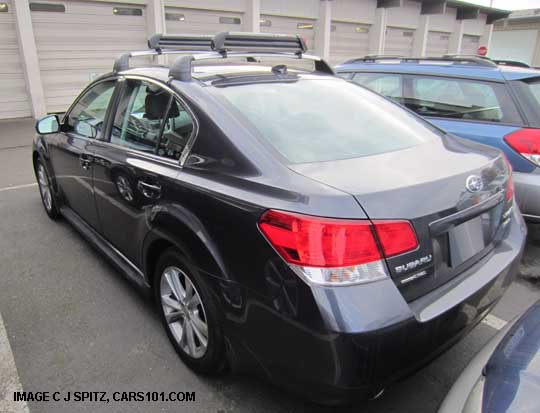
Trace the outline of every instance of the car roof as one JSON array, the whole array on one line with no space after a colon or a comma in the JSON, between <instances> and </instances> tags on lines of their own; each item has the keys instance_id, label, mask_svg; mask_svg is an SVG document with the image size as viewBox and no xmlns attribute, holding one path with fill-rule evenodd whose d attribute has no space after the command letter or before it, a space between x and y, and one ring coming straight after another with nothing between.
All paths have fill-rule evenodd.
<instances>
[{"instance_id":1,"label":"car roof","mask_svg":"<svg viewBox=\"0 0 540 413\"><path fill-rule=\"evenodd\" d=\"M367 72L377 72L434 75L472 78L486 80L499 81L503 82L507 80L517 80L540 77L540 70L508 66L485 66L470 64L460 64L444 62L436 62L424 61L419 63L413 62L401 62L398 59L394 62L386 62L382 63L372 62L360 62L344 63L335 67L338 72L358 71Z\"/></svg>"}]
</instances>

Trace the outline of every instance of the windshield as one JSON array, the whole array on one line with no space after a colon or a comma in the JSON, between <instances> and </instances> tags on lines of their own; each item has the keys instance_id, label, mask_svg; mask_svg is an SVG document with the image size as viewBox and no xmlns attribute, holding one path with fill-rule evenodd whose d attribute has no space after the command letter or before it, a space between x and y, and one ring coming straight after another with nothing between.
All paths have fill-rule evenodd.
<instances>
[{"instance_id":1,"label":"windshield","mask_svg":"<svg viewBox=\"0 0 540 413\"><path fill-rule=\"evenodd\" d=\"M292 83L262 83L212 89L231 105L237 117L242 118L254 128L280 153L291 163L308 163L361 157L409 148L438 138L438 130L398 106L375 94L357 85L337 79L302 80Z\"/></svg>"}]
</instances>

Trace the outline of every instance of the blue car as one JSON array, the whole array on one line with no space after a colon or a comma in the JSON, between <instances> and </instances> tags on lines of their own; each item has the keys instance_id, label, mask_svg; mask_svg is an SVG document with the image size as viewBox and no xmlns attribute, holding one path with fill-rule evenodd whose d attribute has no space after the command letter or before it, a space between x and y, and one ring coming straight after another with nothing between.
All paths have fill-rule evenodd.
<instances>
[{"instance_id":1,"label":"blue car","mask_svg":"<svg viewBox=\"0 0 540 413\"><path fill-rule=\"evenodd\" d=\"M461 56L434 58L406 58L381 56L353 59L335 67L339 75L394 100L427 119L440 128L451 134L495 147L503 151L513 168L516 198L525 220L540 222L540 70L497 64L489 59Z\"/></svg>"}]
</instances>

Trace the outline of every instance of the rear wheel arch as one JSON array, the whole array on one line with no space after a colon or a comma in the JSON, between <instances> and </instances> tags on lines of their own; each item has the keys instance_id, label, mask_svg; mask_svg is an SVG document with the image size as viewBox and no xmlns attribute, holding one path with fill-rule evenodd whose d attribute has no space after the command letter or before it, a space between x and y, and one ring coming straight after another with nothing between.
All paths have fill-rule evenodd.
<instances>
[{"instance_id":1,"label":"rear wheel arch","mask_svg":"<svg viewBox=\"0 0 540 413\"><path fill-rule=\"evenodd\" d=\"M156 226L146 237L143 246L143 268L147 282L153 287L153 277L157 262L162 254L171 247L175 249L191 261L196 266L204 272L208 273L216 277L228 279L227 273L224 267L223 261L216 251L211 252L207 245L185 224L177 221L174 225L170 225L166 228L174 228L171 230Z\"/></svg>"}]
</instances>

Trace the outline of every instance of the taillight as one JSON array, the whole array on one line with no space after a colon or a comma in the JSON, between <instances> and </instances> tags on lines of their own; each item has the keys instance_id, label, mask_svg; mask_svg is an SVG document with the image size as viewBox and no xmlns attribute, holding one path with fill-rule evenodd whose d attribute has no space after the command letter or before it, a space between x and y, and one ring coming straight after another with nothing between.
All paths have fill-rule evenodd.
<instances>
[{"instance_id":1,"label":"taillight","mask_svg":"<svg viewBox=\"0 0 540 413\"><path fill-rule=\"evenodd\" d=\"M375 221L374 226L384 254L387 258L407 252L416 249L418 246L416 235L411 225L408 221Z\"/></svg>"},{"instance_id":2,"label":"taillight","mask_svg":"<svg viewBox=\"0 0 540 413\"><path fill-rule=\"evenodd\" d=\"M307 280L319 284L339 285L374 281L388 276L383 260L383 255L378 246L376 236L384 253L388 257L416 249L418 244L414 231L408 221L377 221L373 224L366 220L353 220L324 218L273 210L269 210L260 218L259 227L270 243L295 272Z\"/></svg>"},{"instance_id":3,"label":"taillight","mask_svg":"<svg viewBox=\"0 0 540 413\"><path fill-rule=\"evenodd\" d=\"M540 129L521 129L505 136L504 139L509 146L537 166L540 166Z\"/></svg>"},{"instance_id":4,"label":"taillight","mask_svg":"<svg viewBox=\"0 0 540 413\"><path fill-rule=\"evenodd\" d=\"M512 175L512 167L506 156L503 153L503 158L507 166L508 170L508 177L506 187L506 200L508 201L512 200L512 199L514 195L514 187Z\"/></svg>"}]
</instances>

